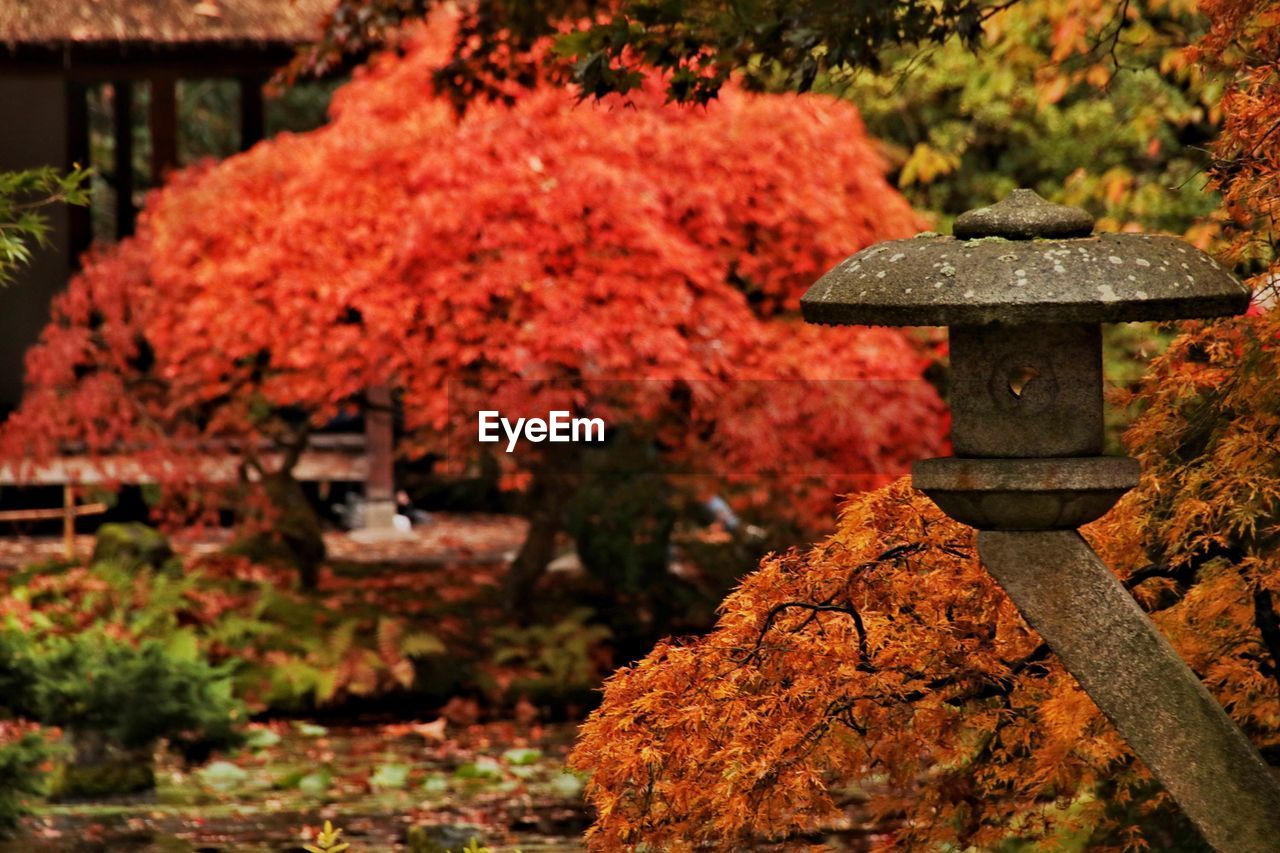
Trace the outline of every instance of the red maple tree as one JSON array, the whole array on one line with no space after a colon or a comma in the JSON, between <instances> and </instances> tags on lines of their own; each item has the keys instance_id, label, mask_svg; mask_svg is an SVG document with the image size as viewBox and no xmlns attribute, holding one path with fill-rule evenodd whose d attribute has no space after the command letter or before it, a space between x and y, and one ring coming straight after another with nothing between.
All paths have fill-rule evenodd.
<instances>
[{"instance_id":1,"label":"red maple tree","mask_svg":"<svg viewBox=\"0 0 1280 853\"><path fill-rule=\"evenodd\" d=\"M25 401L3 431L6 456L38 461L72 444L91 455L133 450L157 477L188 495L203 473L193 447L235 448L246 481L284 484L313 430L341 413L357 410L371 386L394 387L403 406L403 455L447 454L448 432L459 427L456 394L479 390L518 410L581 409L592 382L642 379L645 389L605 402L610 424L654 421L671 411L674 387L684 387L682 417L705 428L665 442L670 453L716 452L718 473L744 471L768 458L775 473L815 452L833 472L881 472L938 449L943 435L939 400L920 378L927 361L920 348L895 330L806 329L792 317L800 292L836 259L869 243L918 231L921 221L882 177L882 166L852 105L821 97L755 96L731 90L708 109L662 108L656 88L622 100L576 105L572 94L551 88L523 93L513 107L479 103L460 119L445 98L430 96L432 75L447 51L447 26L419 28L398 53L377 58L334 97L330 124L306 135L283 135L219 164L187 169L150 197L135 238L93 255L54 308L54 319L29 357ZM778 393L788 404L757 431L707 429L742 413L735 381L885 378L895 386L867 384L852 403L862 440L849 441L848 412L824 413L801 392ZM829 484L817 502L826 513L833 507ZM797 441L780 441L781 428L795 428Z\"/></svg>"}]
</instances>

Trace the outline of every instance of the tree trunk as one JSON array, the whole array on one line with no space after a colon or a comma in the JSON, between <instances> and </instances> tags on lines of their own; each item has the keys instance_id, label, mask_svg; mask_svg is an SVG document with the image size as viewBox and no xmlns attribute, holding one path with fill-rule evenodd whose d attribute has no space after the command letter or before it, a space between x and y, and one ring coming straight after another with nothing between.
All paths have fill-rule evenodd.
<instances>
[{"instance_id":1,"label":"tree trunk","mask_svg":"<svg viewBox=\"0 0 1280 853\"><path fill-rule=\"evenodd\" d=\"M314 590L317 586L320 568L325 558L325 548L320 521L303 490L301 483L293 477L290 470L270 474L264 481L264 487L273 507L279 514L273 526L274 532L285 549L287 560L297 567L301 589Z\"/></svg>"},{"instance_id":2,"label":"tree trunk","mask_svg":"<svg viewBox=\"0 0 1280 853\"><path fill-rule=\"evenodd\" d=\"M504 612L523 623L528 621L533 594L549 563L554 559L557 536L564 526L565 509L578 481L577 453L566 452L549 452L535 471L526 499L526 517L529 522L529 529L522 547L509 568L502 585L501 601Z\"/></svg>"}]
</instances>

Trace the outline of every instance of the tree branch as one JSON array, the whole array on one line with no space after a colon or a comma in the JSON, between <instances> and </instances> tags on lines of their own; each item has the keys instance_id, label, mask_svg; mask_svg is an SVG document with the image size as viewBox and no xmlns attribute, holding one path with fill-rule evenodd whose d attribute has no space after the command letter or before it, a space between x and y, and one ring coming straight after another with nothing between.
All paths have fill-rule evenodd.
<instances>
[{"instance_id":1,"label":"tree branch","mask_svg":"<svg viewBox=\"0 0 1280 853\"><path fill-rule=\"evenodd\" d=\"M866 630L860 613L852 605L825 604L796 601L788 601L773 606L767 614L752 651L742 660L744 664L759 652L765 636L772 627L777 617L789 609L798 608L809 611L811 616L826 612L841 613L852 617L859 640L859 652L864 662L868 660L869 654ZM808 619L794 630L802 630L812 619Z\"/></svg>"}]
</instances>

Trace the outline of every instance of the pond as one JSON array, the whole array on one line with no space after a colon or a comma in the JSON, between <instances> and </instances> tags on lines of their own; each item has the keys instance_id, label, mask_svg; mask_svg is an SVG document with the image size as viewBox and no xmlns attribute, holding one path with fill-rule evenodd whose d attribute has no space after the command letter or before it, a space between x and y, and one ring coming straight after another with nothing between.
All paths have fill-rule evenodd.
<instances>
[{"instance_id":1,"label":"pond","mask_svg":"<svg viewBox=\"0 0 1280 853\"><path fill-rule=\"evenodd\" d=\"M512 723L491 723L445 731L442 722L324 726L308 721L285 721L253 726L250 747L190 769L165 756L159 761L156 792L145 796L93 802L41 804L27 821L23 838L0 845L4 853L33 850L62 851L301 851L327 819L342 830L352 853L399 850L430 853L464 849L472 839L495 850L572 851L583 849L579 839L589 820L581 795L582 780L563 766L575 729L571 724L528 726Z\"/></svg>"}]
</instances>

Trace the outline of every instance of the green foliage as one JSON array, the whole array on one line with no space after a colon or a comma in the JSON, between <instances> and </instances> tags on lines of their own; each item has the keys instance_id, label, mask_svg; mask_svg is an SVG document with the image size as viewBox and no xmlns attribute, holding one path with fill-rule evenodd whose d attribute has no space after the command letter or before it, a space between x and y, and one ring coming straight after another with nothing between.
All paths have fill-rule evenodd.
<instances>
[{"instance_id":1,"label":"green foliage","mask_svg":"<svg viewBox=\"0 0 1280 853\"><path fill-rule=\"evenodd\" d=\"M1127 451L1122 440L1124 431L1141 411L1140 403L1132 394L1138 390L1149 363L1166 349L1175 334L1170 326L1151 323L1128 323L1103 327L1103 363L1110 404L1104 408L1106 449L1107 455L1124 455Z\"/></svg>"},{"instance_id":2,"label":"green foliage","mask_svg":"<svg viewBox=\"0 0 1280 853\"><path fill-rule=\"evenodd\" d=\"M303 775L298 781L296 788L304 794L311 797L322 797L329 791L333 783L332 774L327 770L322 768Z\"/></svg>"},{"instance_id":3,"label":"green foliage","mask_svg":"<svg viewBox=\"0 0 1280 853\"><path fill-rule=\"evenodd\" d=\"M707 0L626 0L618 4L589 0L487 0L465 6L451 61L440 70L436 82L461 107L475 98L510 98L514 87L533 85L543 74L544 58L559 76L580 86L585 97L630 91L640 85L643 66L663 71L669 99L683 103L705 103L715 98L733 70L758 87L781 76L790 88L805 91L832 68L878 67L880 53L886 46L941 42L953 34L971 47L980 40L983 21L1007 3L996 0L904 0L890 4L879 0L853 0L843 3L813 3L800 0L758 0L729 4ZM437 0L340 0L332 11L324 37L301 55L293 70L326 71L385 42L405 20L424 16L446 5ZM557 37L551 57L537 47L540 40ZM585 24L566 30L562 22Z\"/></svg>"},{"instance_id":4,"label":"green foliage","mask_svg":"<svg viewBox=\"0 0 1280 853\"><path fill-rule=\"evenodd\" d=\"M503 760L507 762L510 766L522 767L536 764L543 756L542 750L534 748L512 748L503 753Z\"/></svg>"},{"instance_id":5,"label":"green foliage","mask_svg":"<svg viewBox=\"0 0 1280 853\"><path fill-rule=\"evenodd\" d=\"M295 596L264 586L247 612L229 615L208 628L207 640L217 647L228 649L242 662L236 679L243 692L254 697L256 703L270 707L294 710L328 704L344 695L369 696L395 685L406 689L414 683L413 659L444 653L444 647L434 635L419 631L404 631L398 621L384 617L373 618L373 631L366 630L369 617L329 612L322 602L303 596Z\"/></svg>"},{"instance_id":6,"label":"green foliage","mask_svg":"<svg viewBox=\"0 0 1280 853\"><path fill-rule=\"evenodd\" d=\"M667 96L680 103L705 103L715 97L733 69L739 70L747 83L762 88L781 74L790 90L809 91L819 76L833 69L880 66L880 54L886 47L940 41L954 35L971 48L981 37L981 23L998 4L984 0L956 0L942 4L912 0L894 3L870 0L831 4L778 0L727 5L713 0L631 0L612 18L558 38L557 52L573 59L573 78L587 95L601 96L611 92L627 92L641 84L643 66L655 67L667 73Z\"/></svg>"},{"instance_id":7,"label":"green foliage","mask_svg":"<svg viewBox=\"0 0 1280 853\"><path fill-rule=\"evenodd\" d=\"M309 853L340 853L349 849L350 845L341 840L342 830L334 828L329 820L326 820L320 833L318 834L314 845L307 845L303 848Z\"/></svg>"},{"instance_id":8,"label":"green foliage","mask_svg":"<svg viewBox=\"0 0 1280 853\"><path fill-rule=\"evenodd\" d=\"M1127 37L1116 45L1118 67L1090 66L1099 56L1063 56L1053 24L1054 7L1042 0L1029 0L1001 15L999 31L979 53L955 39L924 53L900 51L890 56L884 74L835 74L820 82L821 87L852 99L859 107L871 133L893 146L899 185L918 208L940 213L945 222L967 209L996 201L1018 186L1032 188L1052 200L1086 207L1110 230L1134 223L1148 229L1184 233L1218 206L1217 196L1205 192L1200 172L1209 159L1202 146L1215 134L1214 109L1221 85L1177 61L1175 52L1199 23L1194 8L1182 3L1131 5L1138 17L1127 25Z\"/></svg>"},{"instance_id":9,"label":"green foliage","mask_svg":"<svg viewBox=\"0 0 1280 853\"><path fill-rule=\"evenodd\" d=\"M42 627L62 633L100 628L117 635L123 633L136 638L155 639L190 657L196 646L194 629L183 625L186 609L198 586L197 579L172 571L176 563L168 562L163 572L118 561L104 561L93 565L90 570L70 569L65 576L66 585L73 589L73 598L62 602L66 610L55 610L50 607L65 590L57 586L47 589L39 582L12 589L11 594L27 600L36 610L36 622Z\"/></svg>"},{"instance_id":10,"label":"green foliage","mask_svg":"<svg viewBox=\"0 0 1280 853\"><path fill-rule=\"evenodd\" d=\"M43 793L43 781L42 766L50 757L50 749L44 737L30 728L9 723L0 723L0 837L8 836L16 829L20 818L28 811L24 804L24 798Z\"/></svg>"},{"instance_id":11,"label":"green foliage","mask_svg":"<svg viewBox=\"0 0 1280 853\"><path fill-rule=\"evenodd\" d=\"M236 80L213 78L180 80L178 87L179 131L181 162L193 163L207 157L223 159L242 149L239 116L240 84ZM339 78L293 86L278 92L269 91L264 101L265 132L269 135L284 132L302 132L318 128L326 122L329 101L333 91L344 81Z\"/></svg>"},{"instance_id":12,"label":"green foliage","mask_svg":"<svg viewBox=\"0 0 1280 853\"><path fill-rule=\"evenodd\" d=\"M191 649L171 648L154 639L134 645L114 639L98 629L72 636L50 635L35 637L12 628L0 632L0 702L9 714L79 732L93 732L124 749L144 748L162 738L189 758L238 744L237 718L241 713L231 694L231 682L227 668L211 666Z\"/></svg>"},{"instance_id":13,"label":"green foliage","mask_svg":"<svg viewBox=\"0 0 1280 853\"><path fill-rule=\"evenodd\" d=\"M11 284L16 269L29 263L31 259L31 243L41 246L48 245L49 224L42 209L57 203L84 205L89 201L86 185L90 172L78 166L66 175L51 167L13 172L0 172L0 286Z\"/></svg>"},{"instance_id":14,"label":"green foliage","mask_svg":"<svg viewBox=\"0 0 1280 853\"><path fill-rule=\"evenodd\" d=\"M209 660L228 680L231 694L251 711L301 712L348 702L379 702L393 693L412 694L416 702L442 702L455 695L484 693L499 702L513 702L520 696L544 702L585 701L612 661L609 633L589 611L574 612L564 623L527 629L495 628L488 584L477 583L466 566L400 571L345 565L326 574L321 591L313 593L289 588L288 573L219 554L170 560L165 569L133 568L115 559L87 566L60 566L15 574L0 605L0 619L26 626L33 636L72 638L82 634L120 638L140 647L149 643L177 660ZM269 742L254 742L250 748L269 749ZM315 727L314 736L325 736L323 727Z\"/></svg>"},{"instance_id":15,"label":"green foliage","mask_svg":"<svg viewBox=\"0 0 1280 853\"><path fill-rule=\"evenodd\" d=\"M411 769L410 765L401 763L385 763L378 766L370 777L369 783L373 788L381 790L401 790L407 786Z\"/></svg>"},{"instance_id":16,"label":"green foliage","mask_svg":"<svg viewBox=\"0 0 1280 853\"><path fill-rule=\"evenodd\" d=\"M454 772L455 778L466 780L486 780L501 779L503 775L501 765L491 757L481 756L474 761L460 765Z\"/></svg>"},{"instance_id":17,"label":"green foliage","mask_svg":"<svg viewBox=\"0 0 1280 853\"><path fill-rule=\"evenodd\" d=\"M229 761L215 761L199 769L197 775L201 784L211 790L224 793L232 791L244 785L250 776L244 769Z\"/></svg>"},{"instance_id":18,"label":"green foliage","mask_svg":"<svg viewBox=\"0 0 1280 853\"><path fill-rule=\"evenodd\" d=\"M163 571L117 559L100 561L87 568L64 568L60 573L26 571L13 579L9 598L0 611L48 632L66 635L95 630L159 644L173 657L193 660L202 656L221 664L235 695L256 709L300 710L354 696L368 696L393 688L408 689L415 681L415 661L445 651L442 642L431 633L407 628L404 621L386 615L381 606L359 604L347 612L336 610L329 599L281 588L278 578L265 569L220 556L184 569L178 559L167 560Z\"/></svg>"},{"instance_id":19,"label":"green foliage","mask_svg":"<svg viewBox=\"0 0 1280 853\"><path fill-rule=\"evenodd\" d=\"M174 557L174 553L166 537L156 529L141 523L106 523L98 529L91 561L95 563L111 562L129 570L136 570L143 567L158 569L163 568Z\"/></svg>"},{"instance_id":20,"label":"green foliage","mask_svg":"<svg viewBox=\"0 0 1280 853\"><path fill-rule=\"evenodd\" d=\"M591 690L600 682L604 662L599 653L600 646L612 637L611 629L599 624L591 624L592 610L580 607L553 624L522 627L503 626L493 629L493 662L499 666L512 667L519 673L508 688L508 694L537 697L573 695Z\"/></svg>"},{"instance_id":21,"label":"green foliage","mask_svg":"<svg viewBox=\"0 0 1280 853\"><path fill-rule=\"evenodd\" d=\"M1206 147L1216 134L1222 82L1181 61L1179 51L1202 26L1192 3L1133 3L1124 38L1115 42L1115 57L1064 52L1058 20L1064 10L1045 0L1025 0L1002 14L982 50L975 52L955 38L929 51L890 51L882 74L833 72L818 82L818 87L856 102L871 134L883 141L894 165L899 186L917 208L935 213L944 232L958 213L996 201L1016 187L1031 187L1047 198L1089 209L1104 230L1131 228L1178 233L1203 246L1217 234L1212 215L1219 204L1218 195L1205 191L1203 171L1209 160ZM1149 324L1109 327L1106 331L1106 373L1110 386L1132 390L1150 358L1162 351L1172 336ZM1108 452L1121 453L1120 431L1136 412L1108 407Z\"/></svg>"},{"instance_id":22,"label":"green foliage","mask_svg":"<svg viewBox=\"0 0 1280 853\"><path fill-rule=\"evenodd\" d=\"M134 792L154 787L153 755L155 743L162 739L189 760L201 760L211 751L239 744L240 704L232 698L230 667L212 667L202 655L191 630L177 628L173 611L185 588L183 581L157 575L152 607L126 613L110 603L112 585L128 585L138 571L113 562L102 564L92 591L77 603L108 617L79 625L69 633L56 612L28 611L25 621L10 614L10 627L0 630L0 709L6 717L18 717L61 728L72 752L51 780L50 797L63 798ZM24 607L66 603L57 595L38 589L41 577L27 580L38 587L15 585L9 602L21 613ZM130 629L165 637L129 641ZM68 580L84 570L68 569L56 581ZM0 792L13 787L0 781Z\"/></svg>"}]
</instances>

